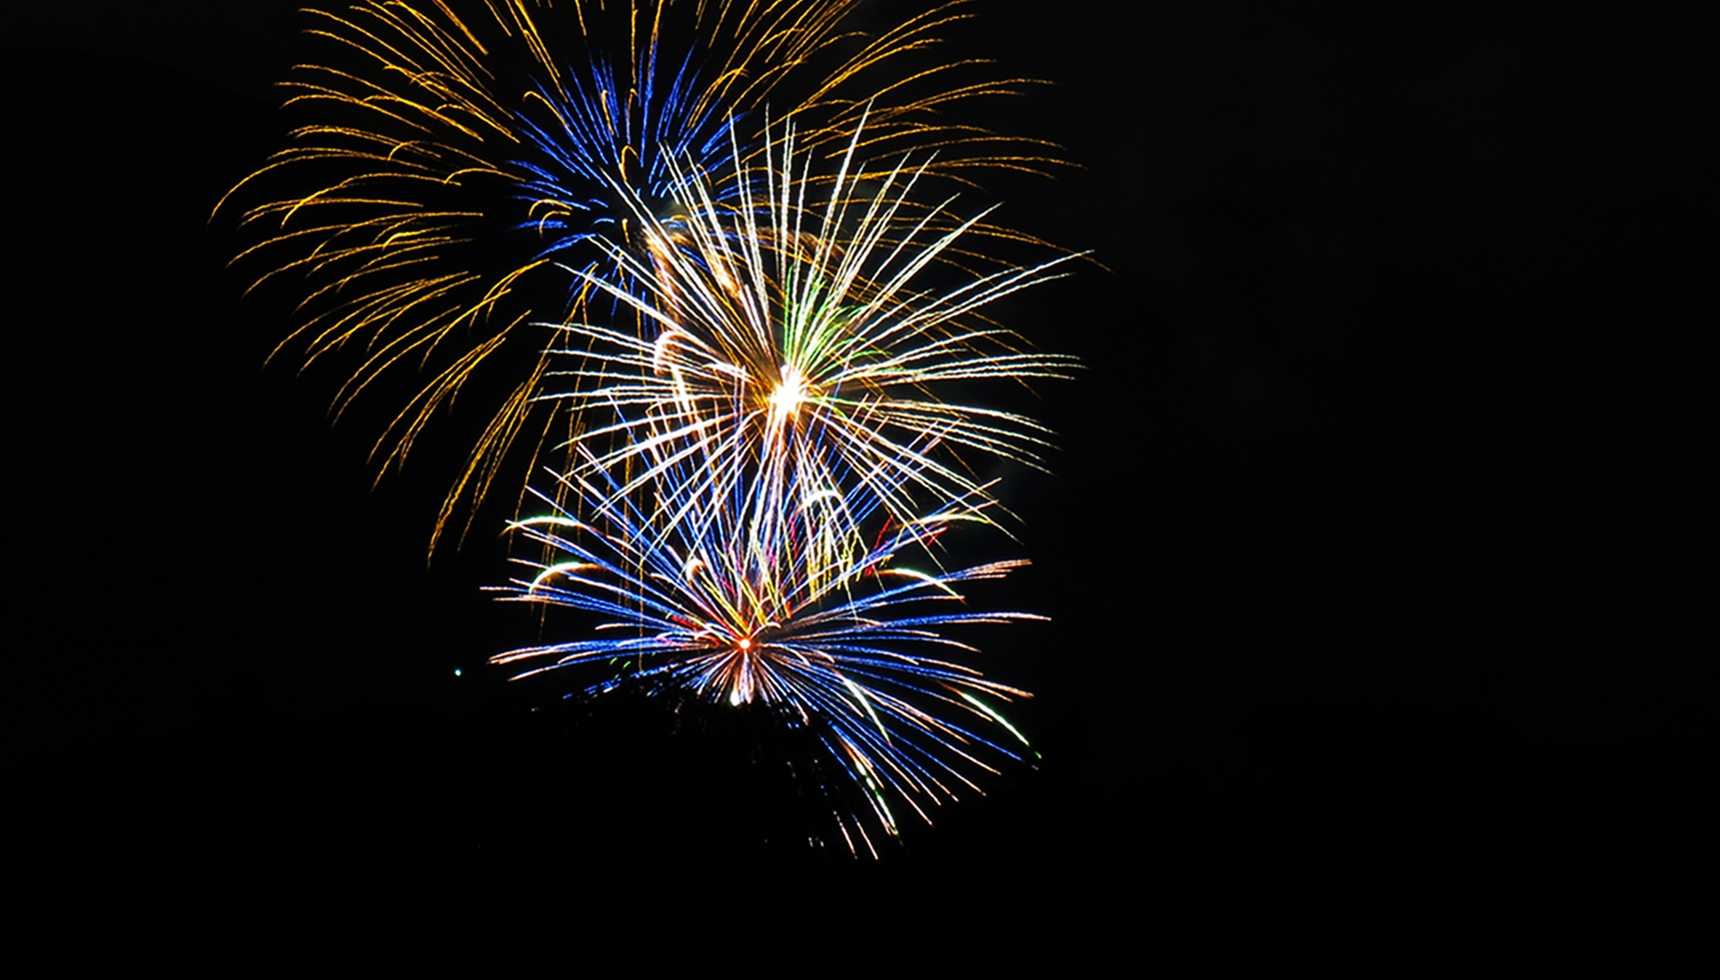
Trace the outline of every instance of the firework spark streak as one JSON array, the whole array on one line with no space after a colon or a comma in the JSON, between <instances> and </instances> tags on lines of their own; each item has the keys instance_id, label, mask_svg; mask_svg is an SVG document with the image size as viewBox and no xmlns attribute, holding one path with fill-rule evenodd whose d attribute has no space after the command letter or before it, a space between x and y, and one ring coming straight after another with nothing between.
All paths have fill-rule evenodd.
<instances>
[{"instance_id":1,"label":"firework spark streak","mask_svg":"<svg viewBox=\"0 0 1720 980\"><path fill-rule=\"evenodd\" d=\"M858 0L785 0L717 3L704 0L370 0L306 12L309 33L327 45L329 64L294 67L286 105L309 114L283 149L226 195L215 211L261 187L266 199L240 208L238 222L253 242L234 259L267 267L250 288L275 280L301 280L298 341L307 364L340 354L359 362L335 397L337 416L384 375L412 368L426 376L374 445L378 476L403 462L429 423L479 374L502 378L502 395L442 506L431 541L432 550L465 504L468 518L522 449L530 472L551 432L572 433L580 422L565 403L538 400L549 362L538 320L562 321L585 307L593 281L569 279L556 262L576 263L595 235L636 249L642 242L630 209L641 201L648 214L674 197L676 160L719 175L735 146L764 151L757 131L766 107L800 125L804 147L837 145L871 104L870 144L940 147L939 172L958 180L984 167L1042 172L1052 162L1035 141L1006 139L944 119L940 113L970 99L1017 92L1028 80L974 78L982 60L935 61L941 32L969 16L966 0L937 5L892 28L864 36L853 25ZM743 190L734 179L715 176L705 190L715 201L731 201ZM596 282L628 292L628 270L612 264Z\"/></svg>"},{"instance_id":2,"label":"firework spark streak","mask_svg":"<svg viewBox=\"0 0 1720 980\"><path fill-rule=\"evenodd\" d=\"M852 131L833 176L820 176L789 126L769 141L757 169L737 158L736 201L724 203L708 180L671 162L677 218L663 222L640 205L633 210L648 246L643 260L620 242L607 242L613 263L644 288L628 291L590 269L569 271L639 314L647 330L573 321L558 328L569 340L558 350L573 366L548 371L546 399L567 403L583 417L611 416L576 439L597 471L626 466L637 475L613 492L625 496L651 487L678 518L697 509L696 502L762 479L761 505L774 510L817 508L832 548L861 534L859 517L831 487L855 486L899 524L909 524L928 501L987 498L965 457L986 454L1038 467L1050 432L1026 416L950 399L952 385L1070 377L1075 358L1028 350L1019 335L985 318L983 309L1025 288L1061 277L1068 253L1030 266L1005 263L981 275L950 259L986 214L957 219L947 200L926 208L914 205L926 164L870 170L857 159L865 122ZM933 267L959 282L936 292L916 286ZM807 497L793 500L792 483Z\"/></svg>"},{"instance_id":3,"label":"firework spark streak","mask_svg":"<svg viewBox=\"0 0 1720 980\"><path fill-rule=\"evenodd\" d=\"M604 501L579 518L543 497L553 512L512 526L553 558L515 560L528 571L504 591L511 600L572 608L604 618L592 638L516 650L493 658L499 664L537 664L517 677L580 666L610 669L584 693L598 695L627 683L679 689L703 699L735 705L762 702L786 723L812 731L840 773L862 794L869 822L837 808L834 819L852 851L858 842L877 857L868 824L894 837L900 830L894 803L931 822L926 808L982 791L974 779L1030 752L1026 740L993 705L1027 696L1026 692L988 679L967 663L977 648L946 634L952 628L1043 619L1026 613L970 611L958 589L968 583L1000 578L1026 562L998 561L951 570L909 567L903 559L924 557L945 529L976 518L975 506L954 500L905 526L886 520L874 546L845 554L818 547L804 520L733 501L716 501L696 519L666 527L630 504L612 479L600 485L573 478L579 498ZM862 520L873 515L870 494L855 489L846 504Z\"/></svg>"}]
</instances>

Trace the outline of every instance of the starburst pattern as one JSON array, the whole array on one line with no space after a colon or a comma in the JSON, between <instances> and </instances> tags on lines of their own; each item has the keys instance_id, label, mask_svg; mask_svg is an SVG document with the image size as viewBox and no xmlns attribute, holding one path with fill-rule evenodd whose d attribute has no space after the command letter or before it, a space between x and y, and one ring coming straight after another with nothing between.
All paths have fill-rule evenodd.
<instances>
[{"instance_id":1,"label":"starburst pattern","mask_svg":"<svg viewBox=\"0 0 1720 980\"><path fill-rule=\"evenodd\" d=\"M953 527L981 519L974 504L953 500L904 526L884 518L873 546L848 553L820 547L815 521L752 503L763 498L756 488L737 499L709 500L696 519L669 523L629 503L612 478L604 484L577 481L570 488L581 501L602 501L580 518L542 497L550 512L512 525L550 559L516 559L526 571L505 591L511 600L582 610L599 618L590 638L543 644L498 655L497 664L527 665L518 678L577 667L600 674L583 691L596 696L628 683L675 690L727 705L761 703L786 724L810 730L848 784L861 790L867 821L838 807L833 814L844 840L876 854L872 832L898 836L901 807L928 823L930 807L983 791L976 778L1031 754L1026 740L998 708L1028 693L989 679L964 661L980 651L950 632L976 625L1043 619L1026 613L974 611L959 590L1006 575L1026 561L997 561L952 569L918 563L936 557L937 540ZM846 504L862 521L874 516L867 492L853 489Z\"/></svg>"},{"instance_id":2,"label":"starburst pattern","mask_svg":"<svg viewBox=\"0 0 1720 980\"><path fill-rule=\"evenodd\" d=\"M966 461L976 453L1038 466L1051 433L1029 417L949 397L958 384L1068 378L1078 365L1072 357L1032 351L1018 334L985 318L986 308L1026 288L1060 277L1072 254L973 274L946 264L940 278L958 280L940 290L920 286L987 214L957 220L949 199L919 210L904 223L926 168L901 159L862 189L854 175L870 171L855 157L865 129L856 127L833 175L815 180L811 158L786 125L756 171L737 161L739 195L733 207L717 199L703 176L673 167L678 219L665 222L636 207L650 258L636 259L622 243L609 241L610 258L645 288L627 291L589 270L572 271L645 319L644 332L591 321L560 326L569 341L556 351L571 364L548 372L546 398L569 403L585 418L611 417L575 441L594 448L589 465L606 471L626 464L634 474L616 494L667 483L662 495L685 504L739 485L758 473L776 507L812 505L791 499L789 484L831 504L823 507L825 533L840 538L860 534L857 516L824 488L854 485L899 523L910 522L926 503L985 494Z\"/></svg>"}]
</instances>

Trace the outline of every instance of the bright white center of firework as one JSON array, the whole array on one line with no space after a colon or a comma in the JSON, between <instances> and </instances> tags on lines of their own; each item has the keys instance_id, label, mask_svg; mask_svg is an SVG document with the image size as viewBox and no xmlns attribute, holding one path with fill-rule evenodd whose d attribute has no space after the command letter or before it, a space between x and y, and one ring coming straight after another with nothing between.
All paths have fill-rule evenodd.
<instances>
[{"instance_id":1,"label":"bright white center of firework","mask_svg":"<svg viewBox=\"0 0 1720 980\"><path fill-rule=\"evenodd\" d=\"M732 677L728 697L731 706L738 706L743 703L751 703L753 690L750 661L751 652L755 645L751 637L742 637L735 641L735 650L742 658L737 671Z\"/></svg>"},{"instance_id":2,"label":"bright white center of firework","mask_svg":"<svg viewBox=\"0 0 1720 980\"><path fill-rule=\"evenodd\" d=\"M791 365L783 365L781 372L781 379L769 397L773 417L779 421L796 416L799 407L807 398L809 393L806 383L798 371Z\"/></svg>"}]
</instances>

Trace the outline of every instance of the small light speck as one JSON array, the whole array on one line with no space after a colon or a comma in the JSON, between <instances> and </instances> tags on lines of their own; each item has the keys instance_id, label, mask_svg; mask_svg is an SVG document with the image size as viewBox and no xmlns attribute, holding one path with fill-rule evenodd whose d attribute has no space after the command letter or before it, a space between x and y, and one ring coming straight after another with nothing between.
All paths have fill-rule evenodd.
<instances>
[{"instance_id":1,"label":"small light speck","mask_svg":"<svg viewBox=\"0 0 1720 980\"><path fill-rule=\"evenodd\" d=\"M463 677L463 673L462 669L457 667L453 671L453 675L457 678Z\"/></svg>"}]
</instances>

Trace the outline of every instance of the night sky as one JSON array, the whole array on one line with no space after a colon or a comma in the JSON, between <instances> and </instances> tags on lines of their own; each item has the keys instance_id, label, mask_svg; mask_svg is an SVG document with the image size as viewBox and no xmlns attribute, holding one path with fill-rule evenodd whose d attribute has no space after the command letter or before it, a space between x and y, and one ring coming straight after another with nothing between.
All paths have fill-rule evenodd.
<instances>
[{"instance_id":1,"label":"night sky","mask_svg":"<svg viewBox=\"0 0 1720 980\"><path fill-rule=\"evenodd\" d=\"M306 52L291 1L8 4L0 19L6 102L6 588L0 748L14 846L66 881L202 876L247 894L420 874L559 887L615 879L664 883L738 871L763 894L783 875L803 894L846 885L936 887L973 913L1048 924L1082 919L1089 901L1122 921L1148 908L1231 915L1240 902L1287 909L1331 893L1464 904L1513 888L1680 866L1713 817L1712 649L1676 626L1708 561L1684 512L1699 473L1694 338L1711 331L1720 170L1705 146L1716 79L1702 45L1676 23L1506 16L1487 3L1368 13L1320 3L1046 4L1029 17L996 6L959 44L1016 72L1058 82L999 111L994 122L1059 141L1080 165L1053 181L1000 181L1005 218L1104 262L1009 303L1010 321L1044 348L1081 356L1080 381L1042 386L1032 409L1060 433L1053 475L1005 472L1029 568L981 599L1055 620L983 636L998 675L1038 693L1017 716L1044 756L869 864L806 846L808 802L777 764L796 750L741 717L635 701L564 706L554 686L512 686L485 658L536 638L535 620L479 592L502 581L504 545L486 530L426 565L425 539L470 415L456 415L408 468L373 488L365 457L387 399L334 426L324 410L343 374L262 361L290 324L282 304L239 297L247 279L223 267L238 240L209 208L282 138L275 83ZM982 541L974 555L1008 557L1008 541Z\"/></svg>"}]
</instances>

